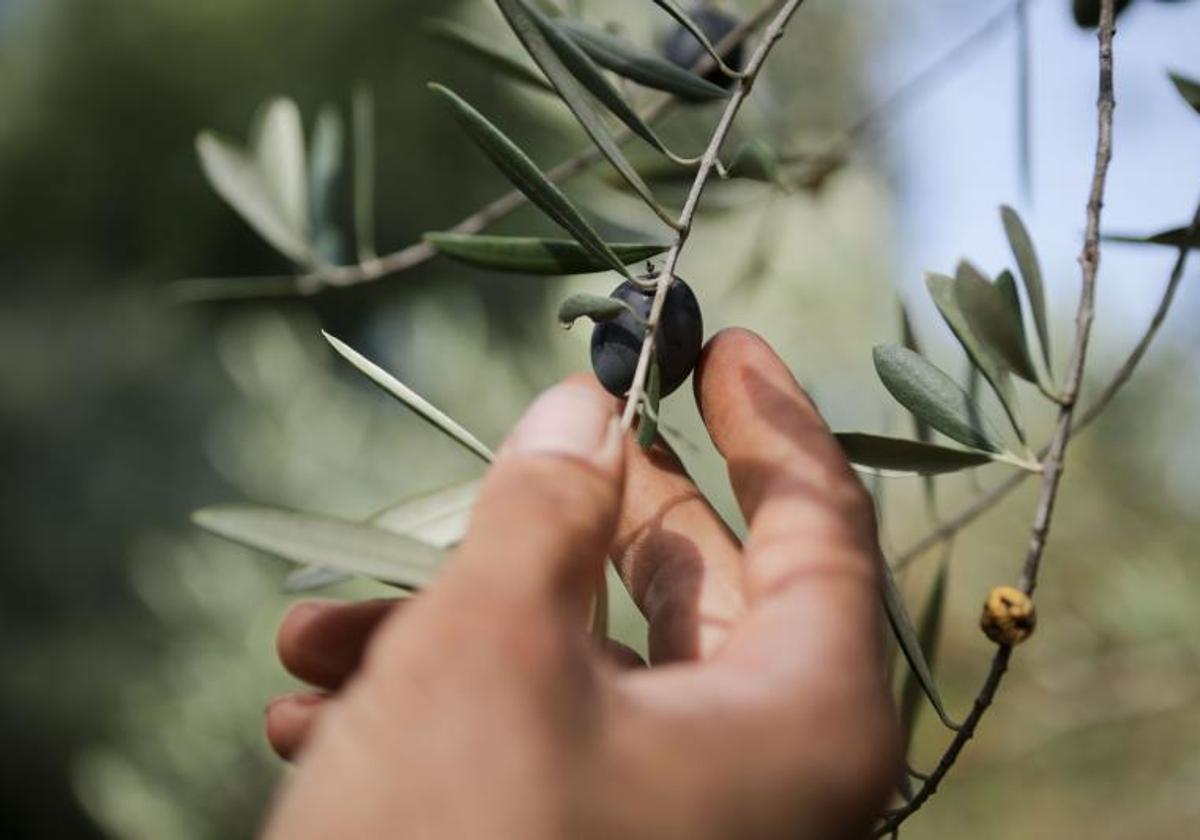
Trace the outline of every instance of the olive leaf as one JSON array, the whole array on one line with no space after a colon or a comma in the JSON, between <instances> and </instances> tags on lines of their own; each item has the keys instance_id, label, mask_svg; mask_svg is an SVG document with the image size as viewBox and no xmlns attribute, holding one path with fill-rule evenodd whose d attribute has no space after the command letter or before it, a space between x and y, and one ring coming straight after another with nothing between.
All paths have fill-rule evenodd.
<instances>
[{"instance_id":1,"label":"olive leaf","mask_svg":"<svg viewBox=\"0 0 1200 840\"><path fill-rule=\"evenodd\" d=\"M893 573L887 562L882 562L883 574L885 611L894 636L918 683L944 724L953 731L960 727L948 716L941 699L929 665L923 653L918 636L904 603Z\"/></svg>"},{"instance_id":2,"label":"olive leaf","mask_svg":"<svg viewBox=\"0 0 1200 840\"><path fill-rule=\"evenodd\" d=\"M908 311L903 302L898 302L898 308L902 346L919 355L923 355L922 349L916 337ZM929 443L932 439L932 434L929 425L919 416L911 414L913 422L915 435L920 442Z\"/></svg>"},{"instance_id":3,"label":"olive leaf","mask_svg":"<svg viewBox=\"0 0 1200 840\"><path fill-rule=\"evenodd\" d=\"M969 447L995 453L1003 453L1004 449L995 432L965 392L947 375L921 356L905 348L892 345L881 345L874 348L874 361L876 370L882 382L897 401L911 412L918 415L933 428Z\"/></svg>"},{"instance_id":4,"label":"olive leaf","mask_svg":"<svg viewBox=\"0 0 1200 840\"><path fill-rule=\"evenodd\" d=\"M584 249L627 278L631 277L624 265L561 190L546 177L523 151L480 113L452 91L440 85L431 83L428 87L445 102L468 135L511 182L537 206L577 240Z\"/></svg>"},{"instance_id":5,"label":"olive leaf","mask_svg":"<svg viewBox=\"0 0 1200 840\"><path fill-rule=\"evenodd\" d=\"M442 254L467 264L496 271L554 275L594 273L611 270L610 264L597 258L580 244L572 240L490 235L474 235L449 232L428 232L423 237ZM669 248L669 244L655 243L609 243L609 247L620 261L626 265L640 262L662 253Z\"/></svg>"},{"instance_id":6,"label":"olive leaf","mask_svg":"<svg viewBox=\"0 0 1200 840\"><path fill-rule=\"evenodd\" d=\"M973 330L967 318L960 307L956 290L956 279L930 272L926 277L927 287L935 304L970 359L973 365L978 368L997 396L1020 440L1025 441L1025 432L1010 374L1004 363ZM972 403L974 410L979 409Z\"/></svg>"},{"instance_id":7,"label":"olive leaf","mask_svg":"<svg viewBox=\"0 0 1200 840\"><path fill-rule=\"evenodd\" d=\"M1052 370L1049 325L1041 267L1031 238L1022 220L1015 210L1007 206L1002 206L1000 211L1005 232L1020 272L1038 336L1047 371Z\"/></svg>"},{"instance_id":8,"label":"olive leaf","mask_svg":"<svg viewBox=\"0 0 1200 840\"><path fill-rule=\"evenodd\" d=\"M253 156L232 142L211 132L201 132L196 139L196 150L205 176L214 190L231 207L267 242L282 254L298 264L307 265L313 263L313 252L305 229L293 226Z\"/></svg>"},{"instance_id":9,"label":"olive leaf","mask_svg":"<svg viewBox=\"0 0 1200 840\"><path fill-rule=\"evenodd\" d=\"M652 1L680 24L701 44L704 49L714 60L723 73L732 77L740 76L739 71L727 65L700 26L673 0L654 0Z\"/></svg>"},{"instance_id":10,"label":"olive leaf","mask_svg":"<svg viewBox=\"0 0 1200 840\"><path fill-rule=\"evenodd\" d=\"M367 525L326 516L283 509L250 505L222 505L196 511L192 518L197 525L213 533L243 545L270 553L294 563L337 570L372 578L406 588L415 589L427 586L446 557L443 551L414 539Z\"/></svg>"},{"instance_id":11,"label":"olive leaf","mask_svg":"<svg viewBox=\"0 0 1200 840\"><path fill-rule=\"evenodd\" d=\"M521 58L497 47L489 40L490 36L476 32L453 21L442 19L425 21L425 27L431 35L481 61L500 75L522 84L547 92L554 92L553 86L534 68L525 63Z\"/></svg>"},{"instance_id":12,"label":"olive leaf","mask_svg":"<svg viewBox=\"0 0 1200 840\"><path fill-rule=\"evenodd\" d=\"M448 549L458 543L465 534L471 510L478 496L480 481L472 480L401 501L384 509L369 519L368 524L392 533L409 537L438 549ZM349 579L354 576L344 571L318 566L308 566L291 573L284 582L283 591L293 594L323 588Z\"/></svg>"},{"instance_id":13,"label":"olive leaf","mask_svg":"<svg viewBox=\"0 0 1200 840\"><path fill-rule=\"evenodd\" d=\"M501 12L529 54L558 92L560 97L601 152L618 171L630 186L659 217L674 228L677 223L657 201L649 188L629 163L575 77L575 72L592 62L569 39L557 32L544 16L534 11L521 0L495 0ZM560 49L573 62L569 69L560 55ZM559 34L556 39L551 33Z\"/></svg>"},{"instance_id":14,"label":"olive leaf","mask_svg":"<svg viewBox=\"0 0 1200 840\"><path fill-rule=\"evenodd\" d=\"M948 542L936 575L928 595L917 626L917 639L931 676L936 660L937 644L940 637L946 599L948 575L952 543ZM907 745L911 745L912 737L920 706L919 701L922 692L921 683L915 670L909 669L902 686L900 700L900 713L903 735Z\"/></svg>"},{"instance_id":15,"label":"olive leaf","mask_svg":"<svg viewBox=\"0 0 1200 840\"><path fill-rule=\"evenodd\" d=\"M318 565L304 565L288 574L280 588L283 593L292 595L305 593L327 588L353 579L355 575L351 573Z\"/></svg>"},{"instance_id":16,"label":"olive leaf","mask_svg":"<svg viewBox=\"0 0 1200 840\"><path fill-rule=\"evenodd\" d=\"M642 412L639 420L637 439L639 446L644 450L648 450L653 444L656 438L659 420L658 416L661 394L661 375L658 362L652 356L643 395Z\"/></svg>"},{"instance_id":17,"label":"olive leaf","mask_svg":"<svg viewBox=\"0 0 1200 840\"><path fill-rule=\"evenodd\" d=\"M627 302L613 297L583 293L570 296L562 303L558 312L558 319L561 325L569 329L580 317L586 317L597 323L612 320L628 312L640 320L640 316L636 312Z\"/></svg>"},{"instance_id":18,"label":"olive leaf","mask_svg":"<svg viewBox=\"0 0 1200 840\"><path fill-rule=\"evenodd\" d=\"M398 534L406 535L437 548L445 549L455 546L465 535L470 513L478 497L481 484L480 480L470 480L401 501L386 508L371 517L369 521L373 526Z\"/></svg>"},{"instance_id":19,"label":"olive leaf","mask_svg":"<svg viewBox=\"0 0 1200 840\"><path fill-rule=\"evenodd\" d=\"M1185 101L1198 113L1200 113L1200 83L1194 80L1173 72L1168 75L1178 91Z\"/></svg>"},{"instance_id":20,"label":"olive leaf","mask_svg":"<svg viewBox=\"0 0 1200 840\"><path fill-rule=\"evenodd\" d=\"M379 387L414 411L420 417L485 462L490 462L493 457L492 452L474 436L450 417L387 372L329 333L323 332L324 336L337 352Z\"/></svg>"},{"instance_id":21,"label":"olive leaf","mask_svg":"<svg viewBox=\"0 0 1200 840\"><path fill-rule=\"evenodd\" d=\"M953 472L989 463L992 459L989 453L956 449L923 442L852 432L843 432L834 434L847 458L854 465L865 468L878 475L920 475L925 476Z\"/></svg>"},{"instance_id":22,"label":"olive leaf","mask_svg":"<svg viewBox=\"0 0 1200 840\"><path fill-rule=\"evenodd\" d=\"M560 60L562 65L579 84L633 132L659 151L671 156L664 143L630 106L604 75L600 68L587 52L555 22L534 9L526 7L550 47ZM557 81L551 76L551 82L557 86Z\"/></svg>"},{"instance_id":23,"label":"olive leaf","mask_svg":"<svg viewBox=\"0 0 1200 840\"><path fill-rule=\"evenodd\" d=\"M294 101L282 98L270 101L259 112L251 132L254 154L268 192L273 198L289 228L296 231L308 241L310 208L308 200L306 155L302 122L299 109Z\"/></svg>"},{"instance_id":24,"label":"olive leaf","mask_svg":"<svg viewBox=\"0 0 1200 840\"><path fill-rule=\"evenodd\" d=\"M1200 248L1200 231L1189 235L1189 227L1177 227L1146 236L1140 236L1129 234L1106 234L1101 237L1105 241L1130 244L1149 244L1167 246L1175 248L1186 246L1190 249Z\"/></svg>"},{"instance_id":25,"label":"olive leaf","mask_svg":"<svg viewBox=\"0 0 1200 840\"><path fill-rule=\"evenodd\" d=\"M914 329L907 309L902 301L897 301L902 345L909 350L920 355L924 355ZM936 514L937 502L937 486L932 473L927 473L922 476L923 490L923 495L927 511L932 515ZM922 419L910 413L914 427L914 432L918 442L926 444L932 443L932 430Z\"/></svg>"},{"instance_id":26,"label":"olive leaf","mask_svg":"<svg viewBox=\"0 0 1200 840\"><path fill-rule=\"evenodd\" d=\"M343 252L343 237L338 225L337 200L338 187L344 167L344 123L336 107L326 105L318 111L309 157L309 190L314 247L327 262L335 264L341 261Z\"/></svg>"},{"instance_id":27,"label":"olive leaf","mask_svg":"<svg viewBox=\"0 0 1200 840\"><path fill-rule=\"evenodd\" d=\"M1036 383L1037 377L1026 343L1019 298L1011 298L1007 289L993 284L971 263L964 261L959 265L955 290L959 306L976 336L997 356L1008 369L1025 380ZM1011 285L1011 293L1016 294L1015 285ZM1011 273L1008 282L1012 282Z\"/></svg>"},{"instance_id":28,"label":"olive leaf","mask_svg":"<svg viewBox=\"0 0 1200 840\"><path fill-rule=\"evenodd\" d=\"M376 260L374 206L375 157L374 143L375 121L374 97L369 88L359 87L354 92L352 106L354 146L354 215L357 257L362 264Z\"/></svg>"},{"instance_id":29,"label":"olive leaf","mask_svg":"<svg viewBox=\"0 0 1200 840\"><path fill-rule=\"evenodd\" d=\"M778 183L780 178L778 159L773 149L764 141L756 139L742 144L735 153L727 169L728 177L756 180L771 183Z\"/></svg>"},{"instance_id":30,"label":"olive leaf","mask_svg":"<svg viewBox=\"0 0 1200 840\"><path fill-rule=\"evenodd\" d=\"M561 19L555 23L564 32L598 64L620 76L648 87L670 93L685 101L700 102L724 99L730 96L729 91L656 55L644 52L608 32L568 19Z\"/></svg>"}]
</instances>

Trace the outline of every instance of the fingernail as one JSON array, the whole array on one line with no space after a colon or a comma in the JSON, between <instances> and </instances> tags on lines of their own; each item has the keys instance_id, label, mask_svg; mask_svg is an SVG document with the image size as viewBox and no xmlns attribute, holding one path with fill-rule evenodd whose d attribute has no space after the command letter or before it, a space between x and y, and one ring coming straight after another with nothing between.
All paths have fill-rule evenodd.
<instances>
[{"instance_id":1,"label":"fingernail","mask_svg":"<svg viewBox=\"0 0 1200 840\"><path fill-rule=\"evenodd\" d=\"M619 449L620 432L612 401L595 390L568 383L553 387L539 396L526 412L509 439L508 449L514 453L529 454L555 454L586 459L601 464L607 463Z\"/></svg>"}]
</instances>

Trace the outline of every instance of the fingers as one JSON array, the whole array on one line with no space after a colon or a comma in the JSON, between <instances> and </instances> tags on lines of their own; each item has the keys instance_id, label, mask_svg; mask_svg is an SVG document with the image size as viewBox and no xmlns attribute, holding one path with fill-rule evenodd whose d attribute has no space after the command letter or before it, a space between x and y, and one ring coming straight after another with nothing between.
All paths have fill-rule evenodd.
<instances>
[{"instance_id":1,"label":"fingers","mask_svg":"<svg viewBox=\"0 0 1200 840\"><path fill-rule=\"evenodd\" d=\"M298 692L276 698L267 706L265 727L267 740L276 753L285 760L292 762L303 746L328 702L326 695L313 692Z\"/></svg>"},{"instance_id":2,"label":"fingers","mask_svg":"<svg viewBox=\"0 0 1200 840\"><path fill-rule=\"evenodd\" d=\"M735 537L701 494L674 453L660 439L650 451L642 451L633 439L626 443L626 473L624 498L612 555L624 582L648 622L649 657L652 664L709 657L722 645L729 631L744 610L741 582L740 548Z\"/></svg>"},{"instance_id":3,"label":"fingers","mask_svg":"<svg viewBox=\"0 0 1200 840\"><path fill-rule=\"evenodd\" d=\"M438 586L431 593L445 609L460 610L464 604L482 603L490 608L515 612L517 618L554 614L583 628L620 508L623 457L619 424L613 403L580 377L572 378L542 394L527 411L503 447L483 483L467 535Z\"/></svg>"},{"instance_id":4,"label":"fingers","mask_svg":"<svg viewBox=\"0 0 1200 840\"><path fill-rule=\"evenodd\" d=\"M816 409L792 377L786 366L762 340L747 331L729 330L712 339L703 356L696 386L700 408L716 445L727 461L731 482L751 530L746 546L745 576L750 612L738 632L737 656L787 669L811 666L832 656L841 662L876 669L878 650L878 553L874 517L870 500Z\"/></svg>"},{"instance_id":5,"label":"fingers","mask_svg":"<svg viewBox=\"0 0 1200 840\"><path fill-rule=\"evenodd\" d=\"M314 686L330 690L338 689L359 666L368 641L385 617L402 604L398 599L381 599L346 603L313 599L299 602L289 609L277 633L277 652L284 667L296 677Z\"/></svg>"}]
</instances>

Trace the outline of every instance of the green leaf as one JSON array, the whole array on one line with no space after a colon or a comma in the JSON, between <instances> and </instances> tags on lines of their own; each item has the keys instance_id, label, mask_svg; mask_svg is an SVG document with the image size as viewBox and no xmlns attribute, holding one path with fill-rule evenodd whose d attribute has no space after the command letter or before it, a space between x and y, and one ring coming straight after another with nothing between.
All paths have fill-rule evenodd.
<instances>
[{"instance_id":1,"label":"green leaf","mask_svg":"<svg viewBox=\"0 0 1200 840\"><path fill-rule=\"evenodd\" d=\"M375 153L374 145L375 125L374 97L369 88L359 87L354 92L352 107L354 144L354 214L357 254L360 263L368 263L376 259L374 205Z\"/></svg>"},{"instance_id":2,"label":"green leaf","mask_svg":"<svg viewBox=\"0 0 1200 840\"><path fill-rule=\"evenodd\" d=\"M305 565L288 574L282 586L282 591L286 594L300 594L326 588L353 579L353 574L338 570L314 565Z\"/></svg>"},{"instance_id":3,"label":"green leaf","mask_svg":"<svg viewBox=\"0 0 1200 840\"><path fill-rule=\"evenodd\" d=\"M1016 260L1025 288L1047 371L1052 371L1049 326L1041 267L1031 238L1023 222L1015 210L1007 206L1001 206L1002 222L1012 251Z\"/></svg>"},{"instance_id":4,"label":"green leaf","mask_svg":"<svg viewBox=\"0 0 1200 840\"><path fill-rule=\"evenodd\" d=\"M312 228L314 232L315 248L328 263L335 264L341 261L343 252L343 237L338 225L337 202L337 192L344 165L344 127L342 118L336 108L326 105L319 111L314 130L309 160L309 192L311 203Z\"/></svg>"},{"instance_id":5,"label":"green leaf","mask_svg":"<svg viewBox=\"0 0 1200 840\"><path fill-rule=\"evenodd\" d=\"M948 544L920 617L917 631L920 648L925 658L927 668L931 675L936 661L937 644L940 637L946 599L951 543ZM922 692L921 683L915 671L910 669L905 678L901 691L901 714L902 732L907 744L911 744L912 737L919 709L919 702Z\"/></svg>"},{"instance_id":6,"label":"green leaf","mask_svg":"<svg viewBox=\"0 0 1200 840\"><path fill-rule=\"evenodd\" d=\"M413 539L370 526L325 516L282 509L249 505L226 505L202 509L193 514L194 522L206 530L246 546L268 552L294 563L318 566L365 576L414 590L428 585L446 557L444 552Z\"/></svg>"},{"instance_id":7,"label":"green leaf","mask_svg":"<svg viewBox=\"0 0 1200 840\"><path fill-rule=\"evenodd\" d=\"M266 241L296 264L307 265L313 261L312 250L303 228L294 227L269 186L255 159L233 143L210 132L203 132L196 138L196 150L206 177L213 189Z\"/></svg>"},{"instance_id":8,"label":"green leaf","mask_svg":"<svg viewBox=\"0 0 1200 840\"><path fill-rule=\"evenodd\" d=\"M302 122L298 106L291 99L277 99L268 103L259 114L252 132L254 152L268 192L273 198L288 226L298 232L307 242L310 209L307 192L307 166Z\"/></svg>"},{"instance_id":9,"label":"green leaf","mask_svg":"<svg viewBox=\"0 0 1200 840\"><path fill-rule=\"evenodd\" d=\"M598 260L602 261L627 278L631 277L618 257L555 184L549 181L528 156L480 113L450 90L438 84L430 84L429 88L447 104L468 135L514 185L553 220L569 233Z\"/></svg>"},{"instance_id":10,"label":"green leaf","mask_svg":"<svg viewBox=\"0 0 1200 840\"><path fill-rule=\"evenodd\" d=\"M652 357L650 364L643 396L643 410L638 424L637 438L639 446L644 450L648 450L654 443L658 429L658 415L660 404L661 378L659 366L657 360Z\"/></svg>"},{"instance_id":11,"label":"green leaf","mask_svg":"<svg viewBox=\"0 0 1200 840\"><path fill-rule=\"evenodd\" d=\"M571 240L524 237L458 234L451 232L432 232L424 234L424 239L429 242L442 254L473 266L498 271L553 275L594 273L610 270L610 264L597 258L580 244ZM610 243L609 247L622 263L631 264L646 260L667 250L670 245L658 243Z\"/></svg>"},{"instance_id":12,"label":"green leaf","mask_svg":"<svg viewBox=\"0 0 1200 840\"><path fill-rule=\"evenodd\" d=\"M703 31L679 5L675 0L652 0L656 4L686 29L698 40L705 50L716 62L718 67L726 74L732 76L739 75L738 71L725 63L717 52L715 47Z\"/></svg>"},{"instance_id":13,"label":"green leaf","mask_svg":"<svg viewBox=\"0 0 1200 840\"><path fill-rule=\"evenodd\" d=\"M1200 113L1200 83L1194 80L1172 72L1168 75L1178 91L1185 101L1198 113Z\"/></svg>"},{"instance_id":14,"label":"green leaf","mask_svg":"<svg viewBox=\"0 0 1200 840\"><path fill-rule=\"evenodd\" d=\"M874 363L881 381L897 401L911 412L919 416L933 428L964 445L977 449L997 453L1003 452L1003 447L977 406L973 405L965 392L947 375L918 354L898 346L881 345L874 348Z\"/></svg>"},{"instance_id":15,"label":"green leaf","mask_svg":"<svg viewBox=\"0 0 1200 840\"><path fill-rule=\"evenodd\" d=\"M770 146L761 140L751 140L741 145L735 154L727 170L730 177L747 179L773 183L779 183L779 170L778 159Z\"/></svg>"},{"instance_id":16,"label":"green leaf","mask_svg":"<svg viewBox=\"0 0 1200 840\"><path fill-rule=\"evenodd\" d=\"M664 143L630 106L606 78L600 68L583 48L552 20L526 5L527 10L540 29L545 40L574 80L601 103L629 129L656 149L671 156ZM547 71L552 83L556 86L566 78L557 79ZM584 119L577 113L577 118Z\"/></svg>"},{"instance_id":17,"label":"green leaf","mask_svg":"<svg viewBox=\"0 0 1200 840\"><path fill-rule=\"evenodd\" d=\"M547 92L554 92L553 86L534 68L525 63L521 58L498 48L488 40L491 36L476 32L449 20L438 19L425 21L425 27L430 33L444 42L462 50L467 54L480 60L500 75L516 82Z\"/></svg>"},{"instance_id":18,"label":"green leaf","mask_svg":"<svg viewBox=\"0 0 1200 840\"><path fill-rule=\"evenodd\" d=\"M1036 383L1037 377L1026 343L1019 298L1010 273L1007 281L1011 286L1011 296L1008 286L993 285L974 265L964 261L959 266L955 288L958 304L976 336L1007 368L1025 380Z\"/></svg>"},{"instance_id":19,"label":"green leaf","mask_svg":"<svg viewBox=\"0 0 1200 840\"><path fill-rule=\"evenodd\" d=\"M901 301L898 305L902 346L916 354L923 355L922 349L916 337L907 309ZM916 415L912 414L915 435L920 442L929 443L932 439L931 429L925 421Z\"/></svg>"},{"instance_id":20,"label":"green leaf","mask_svg":"<svg viewBox=\"0 0 1200 840\"><path fill-rule=\"evenodd\" d=\"M368 524L396 534L404 535L439 549L449 549L458 543L465 534L473 505L478 496L480 481L473 480L401 501L385 509L369 519ZM344 581L353 576L344 572L317 566L308 566L289 575L284 584L284 592L294 593L322 588Z\"/></svg>"},{"instance_id":21,"label":"green leaf","mask_svg":"<svg viewBox=\"0 0 1200 840\"><path fill-rule=\"evenodd\" d=\"M560 306L557 317L562 326L569 328L581 317L586 317L597 323L612 320L626 313L637 314L627 302L608 296L582 293L570 296Z\"/></svg>"},{"instance_id":22,"label":"green leaf","mask_svg":"<svg viewBox=\"0 0 1200 840\"><path fill-rule=\"evenodd\" d=\"M323 332L324 336L336 351L384 391L409 407L423 419L485 462L490 462L493 456L490 450L458 423L394 377L330 334Z\"/></svg>"},{"instance_id":23,"label":"green leaf","mask_svg":"<svg viewBox=\"0 0 1200 840\"><path fill-rule=\"evenodd\" d=\"M469 515L479 495L480 480L473 480L401 501L381 511L370 519L371 525L394 533L406 535L437 548L446 549L455 546L464 536L469 522Z\"/></svg>"},{"instance_id":24,"label":"green leaf","mask_svg":"<svg viewBox=\"0 0 1200 840\"><path fill-rule=\"evenodd\" d=\"M1140 236L1128 234L1106 234L1101 237L1105 241L1132 244L1149 244L1167 246L1175 248L1186 246L1190 249L1200 248L1200 230L1189 237L1189 227L1177 227L1147 236Z\"/></svg>"},{"instance_id":25,"label":"green leaf","mask_svg":"<svg viewBox=\"0 0 1200 840\"><path fill-rule=\"evenodd\" d=\"M928 698L944 724L951 729L956 730L960 727L947 714L934 681L931 670L922 650L918 636L913 626L891 569L886 562L883 562L884 580L884 604L888 620L898 644L922 690Z\"/></svg>"},{"instance_id":26,"label":"green leaf","mask_svg":"<svg viewBox=\"0 0 1200 840\"><path fill-rule=\"evenodd\" d=\"M922 442L860 433L836 433L835 436L851 463L883 475L931 475L953 472L986 464L992 460L988 453L955 449Z\"/></svg>"},{"instance_id":27,"label":"green leaf","mask_svg":"<svg viewBox=\"0 0 1200 840\"><path fill-rule=\"evenodd\" d=\"M1021 441L1025 441L1025 431L1019 413L1016 395L1008 369L1000 359L989 350L988 346L973 330L959 304L955 279L942 275L930 273L926 276L927 287L940 312L973 363L980 371L998 397Z\"/></svg>"},{"instance_id":28,"label":"green leaf","mask_svg":"<svg viewBox=\"0 0 1200 840\"><path fill-rule=\"evenodd\" d=\"M724 99L730 96L730 91L653 54L644 52L608 32L568 19L561 19L555 23L598 64L621 76L650 88L670 93L685 101L700 102Z\"/></svg>"},{"instance_id":29,"label":"green leaf","mask_svg":"<svg viewBox=\"0 0 1200 840\"><path fill-rule=\"evenodd\" d=\"M590 61L565 35L552 39L553 28L540 13L535 12L521 0L495 0L506 20L525 48L558 92L560 97L601 152L618 171L630 186L660 218L673 227L677 224L665 209L657 202L649 188L630 164L577 81L574 72ZM573 61L569 69L560 55L559 49ZM574 61L581 56L582 62Z\"/></svg>"}]
</instances>

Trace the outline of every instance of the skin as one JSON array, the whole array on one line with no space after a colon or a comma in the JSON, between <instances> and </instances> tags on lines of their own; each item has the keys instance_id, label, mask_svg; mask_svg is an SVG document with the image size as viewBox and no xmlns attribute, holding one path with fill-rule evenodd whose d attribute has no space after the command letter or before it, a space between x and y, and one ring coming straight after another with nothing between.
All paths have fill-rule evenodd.
<instances>
[{"instance_id":1,"label":"skin","mask_svg":"<svg viewBox=\"0 0 1200 840\"><path fill-rule=\"evenodd\" d=\"M813 405L772 350L759 337L741 330L721 332L707 345L695 378L696 398L750 528L741 546L662 442L647 454L614 432L617 404L589 377L572 378L541 396L517 427L487 475L468 535L435 585L409 601L305 602L292 607L278 633L279 656L288 671L317 689L276 699L267 709L266 734L278 753L298 764L273 809L267 837L546 838L864 838L900 772L898 728L883 674L878 575L881 562L871 502ZM649 622L650 668L625 648L600 649L587 633L590 598L608 550Z\"/></svg>"}]
</instances>

